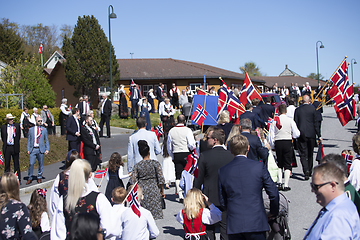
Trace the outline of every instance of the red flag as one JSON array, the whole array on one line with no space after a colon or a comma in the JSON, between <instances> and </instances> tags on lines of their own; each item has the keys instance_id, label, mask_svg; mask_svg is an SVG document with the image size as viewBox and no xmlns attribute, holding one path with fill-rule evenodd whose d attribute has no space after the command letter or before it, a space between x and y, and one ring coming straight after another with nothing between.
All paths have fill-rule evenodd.
<instances>
[{"instance_id":1,"label":"red flag","mask_svg":"<svg viewBox=\"0 0 360 240\"><path fill-rule=\"evenodd\" d=\"M271 124L273 123L273 119L270 117L269 116L267 123L267 130L270 130Z\"/></svg>"},{"instance_id":2,"label":"red flag","mask_svg":"<svg viewBox=\"0 0 360 240\"><path fill-rule=\"evenodd\" d=\"M128 195L127 200L129 202L129 206L136 215L140 218L141 214L140 209L140 204L138 200L137 191L137 182L134 187L132 189Z\"/></svg>"},{"instance_id":3,"label":"red flag","mask_svg":"<svg viewBox=\"0 0 360 240\"><path fill-rule=\"evenodd\" d=\"M162 122L160 122L160 124L156 127L153 128L152 131L155 132L155 133L156 134L158 141L163 134L163 131Z\"/></svg>"},{"instance_id":4,"label":"red flag","mask_svg":"<svg viewBox=\"0 0 360 240\"><path fill-rule=\"evenodd\" d=\"M200 126L201 126L205 119L208 114L206 110L199 104L198 104L195 111L194 112L191 117L191 121L192 120L197 124Z\"/></svg>"},{"instance_id":5,"label":"red flag","mask_svg":"<svg viewBox=\"0 0 360 240\"><path fill-rule=\"evenodd\" d=\"M43 50L43 45L41 41L39 49L39 54L42 54Z\"/></svg>"},{"instance_id":6,"label":"red flag","mask_svg":"<svg viewBox=\"0 0 360 240\"><path fill-rule=\"evenodd\" d=\"M184 169L186 171L193 175L196 179L198 176L198 160L199 158L197 154L196 153L196 149L195 147L194 151L190 152L192 153L188 155L187 159L187 163Z\"/></svg>"},{"instance_id":7,"label":"red flag","mask_svg":"<svg viewBox=\"0 0 360 240\"><path fill-rule=\"evenodd\" d=\"M97 170L94 175L94 178L102 178L106 175L107 169L107 168L104 170Z\"/></svg>"},{"instance_id":8,"label":"red flag","mask_svg":"<svg viewBox=\"0 0 360 240\"><path fill-rule=\"evenodd\" d=\"M72 107L70 103L69 108L69 110L72 111Z\"/></svg>"},{"instance_id":9,"label":"red flag","mask_svg":"<svg viewBox=\"0 0 360 240\"><path fill-rule=\"evenodd\" d=\"M246 74L240 96L240 102L244 105L247 103L251 103L251 102L254 98L258 98L261 102L262 98L261 96L258 92L250 79L249 75L246 72Z\"/></svg>"},{"instance_id":10,"label":"red flag","mask_svg":"<svg viewBox=\"0 0 360 240\"><path fill-rule=\"evenodd\" d=\"M228 110L228 111L230 115L230 119L235 113L238 118L245 110L241 107L241 103L239 99L234 95L232 91L226 84L223 80L221 80L223 83L222 87L221 87L219 96L218 105L217 118L219 118L220 114L223 110Z\"/></svg>"},{"instance_id":11,"label":"red flag","mask_svg":"<svg viewBox=\"0 0 360 240\"><path fill-rule=\"evenodd\" d=\"M0 153L0 165L3 165L3 160L4 162L3 156L1 150Z\"/></svg>"}]
</instances>

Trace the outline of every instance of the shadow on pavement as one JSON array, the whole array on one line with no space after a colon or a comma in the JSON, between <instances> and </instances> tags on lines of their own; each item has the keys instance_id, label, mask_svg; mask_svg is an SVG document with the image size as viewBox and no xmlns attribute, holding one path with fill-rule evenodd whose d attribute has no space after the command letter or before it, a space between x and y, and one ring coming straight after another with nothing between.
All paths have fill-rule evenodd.
<instances>
[{"instance_id":1,"label":"shadow on pavement","mask_svg":"<svg viewBox=\"0 0 360 240\"><path fill-rule=\"evenodd\" d=\"M305 174L293 173L291 177L291 178L302 181L307 181L305 180L304 179L305 176L303 175Z\"/></svg>"},{"instance_id":2,"label":"shadow on pavement","mask_svg":"<svg viewBox=\"0 0 360 240\"><path fill-rule=\"evenodd\" d=\"M170 234L174 236L179 236L183 238L184 238L185 234L184 229L177 229L171 226L163 226L163 233L166 234Z\"/></svg>"}]
</instances>

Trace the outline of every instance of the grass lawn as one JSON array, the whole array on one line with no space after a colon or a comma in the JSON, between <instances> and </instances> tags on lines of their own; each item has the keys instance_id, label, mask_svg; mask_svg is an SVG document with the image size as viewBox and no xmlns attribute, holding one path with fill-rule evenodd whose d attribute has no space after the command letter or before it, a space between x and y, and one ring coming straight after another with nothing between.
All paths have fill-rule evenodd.
<instances>
[{"instance_id":1,"label":"grass lawn","mask_svg":"<svg viewBox=\"0 0 360 240\"><path fill-rule=\"evenodd\" d=\"M49 138L50 150L49 154L45 155L44 160L44 165L48 165L57 162L65 160L66 155L68 151L68 141L66 140L66 136L61 136L59 137L52 135ZM27 144L27 138L21 138L20 141L20 152L19 157L20 167L21 171L26 171L28 170L29 162L29 156L26 152ZM3 171L5 167L4 165L0 167L0 172L4 172ZM13 172L13 162L11 158L11 172ZM36 162L34 169L37 169L38 163ZM2 142L0 139L0 141L2 147Z\"/></svg>"},{"instance_id":2,"label":"grass lawn","mask_svg":"<svg viewBox=\"0 0 360 240\"><path fill-rule=\"evenodd\" d=\"M125 128L133 129L137 129L136 124L136 119L129 118L127 119L122 119L117 115L112 115L111 117L110 124L111 126ZM158 113L150 113L150 118L152 127L157 126L159 125L160 121L160 117ZM174 116L176 122L176 119L179 114L177 111ZM98 123L100 122L100 118L95 118L95 119Z\"/></svg>"}]
</instances>

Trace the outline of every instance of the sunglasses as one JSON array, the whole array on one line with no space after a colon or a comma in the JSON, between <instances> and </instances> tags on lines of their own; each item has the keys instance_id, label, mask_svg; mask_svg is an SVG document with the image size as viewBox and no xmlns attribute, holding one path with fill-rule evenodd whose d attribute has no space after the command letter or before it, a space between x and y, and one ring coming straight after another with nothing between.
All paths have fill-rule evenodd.
<instances>
[{"instance_id":1,"label":"sunglasses","mask_svg":"<svg viewBox=\"0 0 360 240\"><path fill-rule=\"evenodd\" d=\"M325 182L327 183L318 184L310 183L310 185L313 191L316 192L323 186L324 186L333 182ZM337 184L338 184L338 182L334 182Z\"/></svg>"},{"instance_id":2,"label":"sunglasses","mask_svg":"<svg viewBox=\"0 0 360 240\"><path fill-rule=\"evenodd\" d=\"M37 122L42 122L42 120L38 120Z\"/></svg>"},{"instance_id":3,"label":"sunglasses","mask_svg":"<svg viewBox=\"0 0 360 240\"><path fill-rule=\"evenodd\" d=\"M208 137L205 139L209 140L210 139L214 139L212 137Z\"/></svg>"}]
</instances>

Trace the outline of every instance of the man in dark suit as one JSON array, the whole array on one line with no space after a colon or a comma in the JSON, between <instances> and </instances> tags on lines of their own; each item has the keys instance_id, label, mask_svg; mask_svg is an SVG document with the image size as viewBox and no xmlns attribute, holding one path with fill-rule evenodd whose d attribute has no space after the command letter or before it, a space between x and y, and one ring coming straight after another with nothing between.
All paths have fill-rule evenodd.
<instances>
[{"instance_id":1,"label":"man in dark suit","mask_svg":"<svg viewBox=\"0 0 360 240\"><path fill-rule=\"evenodd\" d=\"M96 131L92 128L93 118L90 116L86 116L85 119L85 126L81 126L81 140L83 143L83 150L85 158L91 164L92 172L96 171L97 166L100 162L101 146L99 137Z\"/></svg>"},{"instance_id":2,"label":"man in dark suit","mask_svg":"<svg viewBox=\"0 0 360 240\"><path fill-rule=\"evenodd\" d=\"M262 114L262 110L261 106L257 105L261 102L260 101L258 98L254 98L251 103L253 105L253 109L252 112L258 114L258 115L262 120L263 118Z\"/></svg>"},{"instance_id":3,"label":"man in dark suit","mask_svg":"<svg viewBox=\"0 0 360 240\"><path fill-rule=\"evenodd\" d=\"M271 97L267 97L266 100L266 104L265 104L261 106L262 110L262 112L263 118L262 118L264 122L267 122L269 117L274 118L275 108L275 107L271 105Z\"/></svg>"},{"instance_id":4,"label":"man in dark suit","mask_svg":"<svg viewBox=\"0 0 360 240\"><path fill-rule=\"evenodd\" d=\"M319 99L315 99L313 103L311 104L315 107L316 111L316 115L317 117L316 121L318 121L319 129L321 134L321 124L323 119L322 116L323 111L323 107L320 107L318 110L318 107L322 104L317 100Z\"/></svg>"},{"instance_id":5,"label":"man in dark suit","mask_svg":"<svg viewBox=\"0 0 360 240\"><path fill-rule=\"evenodd\" d=\"M136 84L132 84L131 86L130 93L131 109L131 115L133 119L138 117L138 110L139 108L138 103L140 99L140 91L136 88Z\"/></svg>"},{"instance_id":6,"label":"man in dark suit","mask_svg":"<svg viewBox=\"0 0 360 240\"><path fill-rule=\"evenodd\" d=\"M164 100L163 94L164 88L164 84L160 83L159 84L159 85L156 91L156 98L158 101L158 109L159 111L159 107L160 103Z\"/></svg>"},{"instance_id":7,"label":"man in dark suit","mask_svg":"<svg viewBox=\"0 0 360 240\"><path fill-rule=\"evenodd\" d=\"M81 118L81 122L83 122L83 121L86 116L88 111L93 109L92 108L92 107L89 101L88 100L88 96L86 95L83 96L83 101L78 104L79 111Z\"/></svg>"},{"instance_id":8,"label":"man in dark suit","mask_svg":"<svg viewBox=\"0 0 360 240\"><path fill-rule=\"evenodd\" d=\"M268 148L264 147L263 146L258 136L252 135L250 132L252 125L251 120L245 118L240 120L239 124L241 135L245 136L248 140L250 147L249 151L247 154L248 158L251 159L264 162L266 164L268 157L269 151L268 153Z\"/></svg>"},{"instance_id":9,"label":"man in dark suit","mask_svg":"<svg viewBox=\"0 0 360 240\"><path fill-rule=\"evenodd\" d=\"M3 143L2 153L4 157L5 163L5 167L4 172L10 172L10 164L11 157L13 158L14 166L14 172L18 174L18 178L21 185L21 174L19 162L20 143L20 139L21 133L20 126L18 123L14 123L14 118L11 114L7 114L5 120L6 118L7 123L1 126L1 136Z\"/></svg>"},{"instance_id":10,"label":"man in dark suit","mask_svg":"<svg viewBox=\"0 0 360 240\"><path fill-rule=\"evenodd\" d=\"M322 141L319 125L319 121L318 123L317 118L316 110L314 106L310 104L310 96L304 94L303 99L305 103L296 109L294 115L294 121L296 122L297 126L300 131L300 136L298 139L298 147L300 156L300 160L302 165L305 176L305 180L308 180L311 175L313 167L313 150L316 143L316 135L319 139L319 142L323 142Z\"/></svg>"},{"instance_id":11,"label":"man in dark suit","mask_svg":"<svg viewBox=\"0 0 360 240\"><path fill-rule=\"evenodd\" d=\"M42 127L43 121L41 117L36 117L36 126L29 129L29 132L27 144L27 154L29 154L29 160L28 178L27 185L32 182L33 170L35 162L37 158L39 165L38 169L37 182L40 183L42 182L43 167L44 155L48 155L50 148L48 138L48 133L46 128Z\"/></svg>"},{"instance_id":12,"label":"man in dark suit","mask_svg":"<svg viewBox=\"0 0 360 240\"><path fill-rule=\"evenodd\" d=\"M270 212L271 216L277 216L279 209L279 193L275 183L273 182L265 165L259 162L247 158L246 155L249 149L249 143L246 137L239 135L235 135L230 141L231 153L236 156L231 162L223 167L219 171L219 199L221 206L225 207L228 213L227 218L227 232L229 240L238 239L247 239L266 240L266 231L269 231L269 227L263 201L262 190L264 188L270 199Z\"/></svg>"},{"instance_id":13,"label":"man in dark suit","mask_svg":"<svg viewBox=\"0 0 360 240\"><path fill-rule=\"evenodd\" d=\"M245 104L245 109L246 111L242 114L240 116L240 120L246 118L250 119L252 123L252 130L254 130L258 127L263 128L265 127L265 122L261 119L260 118L258 114L253 112L252 110L253 110L252 104L248 103Z\"/></svg>"},{"instance_id":14,"label":"man in dark suit","mask_svg":"<svg viewBox=\"0 0 360 240\"><path fill-rule=\"evenodd\" d=\"M112 109L112 105L110 100L108 99L106 94L103 94L102 97L103 99L101 107L101 119L99 124L100 130L100 137L103 137L103 129L104 123L106 123L107 133L107 138L110 138L111 134L110 133L110 120Z\"/></svg>"},{"instance_id":15,"label":"man in dark suit","mask_svg":"<svg viewBox=\"0 0 360 240\"><path fill-rule=\"evenodd\" d=\"M223 130L219 128L214 128L214 130L208 133L207 142L209 147L213 148L202 153L199 158L198 167L199 171L198 174L198 178L194 178L194 187L200 189L203 184L203 192L215 206L222 210L222 219L219 223L211 225L207 225L206 228L207 235L211 240L215 240L215 227L219 225L220 229L220 239L228 239L226 232L226 210L221 207L219 202L218 187L218 170L222 167L229 163L233 160L233 156L230 151L226 150L225 145L224 147L225 134Z\"/></svg>"},{"instance_id":16,"label":"man in dark suit","mask_svg":"<svg viewBox=\"0 0 360 240\"><path fill-rule=\"evenodd\" d=\"M66 125L67 131L66 140L68 140L68 150L76 149L79 153L80 151L80 119L79 121L80 116L79 109L77 108L73 108L72 111L72 116L70 116L67 120Z\"/></svg>"}]
</instances>

